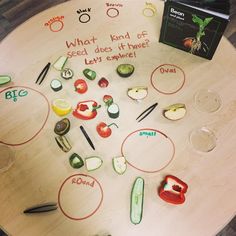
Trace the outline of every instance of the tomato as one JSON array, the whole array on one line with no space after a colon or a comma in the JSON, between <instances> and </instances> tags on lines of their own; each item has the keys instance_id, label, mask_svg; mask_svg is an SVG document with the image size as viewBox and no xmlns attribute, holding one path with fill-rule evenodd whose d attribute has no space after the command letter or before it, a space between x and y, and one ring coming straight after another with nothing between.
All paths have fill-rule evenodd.
<instances>
[{"instance_id":1,"label":"tomato","mask_svg":"<svg viewBox=\"0 0 236 236\"><path fill-rule=\"evenodd\" d=\"M88 87L86 81L82 79L79 79L74 82L75 91L81 94L85 93L88 89Z\"/></svg>"}]
</instances>

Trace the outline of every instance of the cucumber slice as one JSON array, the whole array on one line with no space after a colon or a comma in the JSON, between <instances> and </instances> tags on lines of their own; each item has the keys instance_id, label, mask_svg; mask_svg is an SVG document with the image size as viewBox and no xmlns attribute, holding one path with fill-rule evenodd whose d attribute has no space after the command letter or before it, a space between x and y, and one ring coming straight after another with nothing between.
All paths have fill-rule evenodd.
<instances>
[{"instance_id":1,"label":"cucumber slice","mask_svg":"<svg viewBox=\"0 0 236 236\"><path fill-rule=\"evenodd\" d=\"M62 78L67 80L72 79L72 78L74 74L74 73L71 69L67 68L64 68L61 73L61 76Z\"/></svg>"},{"instance_id":2,"label":"cucumber slice","mask_svg":"<svg viewBox=\"0 0 236 236\"><path fill-rule=\"evenodd\" d=\"M113 103L109 106L108 106L107 110L109 117L114 119L119 117L119 106L115 103Z\"/></svg>"},{"instance_id":3,"label":"cucumber slice","mask_svg":"<svg viewBox=\"0 0 236 236\"><path fill-rule=\"evenodd\" d=\"M86 168L88 171L92 171L97 169L100 168L103 162L101 158L96 156L91 157L85 158L85 162Z\"/></svg>"},{"instance_id":4,"label":"cucumber slice","mask_svg":"<svg viewBox=\"0 0 236 236\"><path fill-rule=\"evenodd\" d=\"M57 70L61 71L64 67L68 59L68 57L64 56L60 56L53 65L53 67Z\"/></svg>"},{"instance_id":5,"label":"cucumber slice","mask_svg":"<svg viewBox=\"0 0 236 236\"><path fill-rule=\"evenodd\" d=\"M71 149L72 148L69 142L65 136L59 136L55 137L55 139L58 145L61 149L61 150L65 152L69 152Z\"/></svg>"},{"instance_id":6,"label":"cucumber slice","mask_svg":"<svg viewBox=\"0 0 236 236\"><path fill-rule=\"evenodd\" d=\"M132 223L134 224L138 224L141 222L142 218L143 210L144 192L144 179L140 177L137 177L133 185L132 191L131 193L131 197L130 214L130 218Z\"/></svg>"},{"instance_id":7,"label":"cucumber slice","mask_svg":"<svg viewBox=\"0 0 236 236\"><path fill-rule=\"evenodd\" d=\"M9 83L11 81L11 77L7 75L0 75L0 85L3 85Z\"/></svg>"},{"instance_id":8,"label":"cucumber slice","mask_svg":"<svg viewBox=\"0 0 236 236\"><path fill-rule=\"evenodd\" d=\"M61 81L57 80L58 79L53 79L50 84L50 86L52 89L52 90L56 92L61 90L63 88L62 85Z\"/></svg>"},{"instance_id":9,"label":"cucumber slice","mask_svg":"<svg viewBox=\"0 0 236 236\"><path fill-rule=\"evenodd\" d=\"M122 64L117 67L117 71L118 75L125 78L131 76L133 74L134 70L135 69L133 65L129 64Z\"/></svg>"},{"instance_id":10,"label":"cucumber slice","mask_svg":"<svg viewBox=\"0 0 236 236\"><path fill-rule=\"evenodd\" d=\"M127 168L126 160L124 156L119 156L121 157L114 157L112 160L113 167L116 173L118 173L120 175L124 174Z\"/></svg>"},{"instance_id":11,"label":"cucumber slice","mask_svg":"<svg viewBox=\"0 0 236 236\"><path fill-rule=\"evenodd\" d=\"M84 165L84 161L83 160L78 154L74 153L70 156L69 161L71 166L76 169L80 168Z\"/></svg>"}]
</instances>

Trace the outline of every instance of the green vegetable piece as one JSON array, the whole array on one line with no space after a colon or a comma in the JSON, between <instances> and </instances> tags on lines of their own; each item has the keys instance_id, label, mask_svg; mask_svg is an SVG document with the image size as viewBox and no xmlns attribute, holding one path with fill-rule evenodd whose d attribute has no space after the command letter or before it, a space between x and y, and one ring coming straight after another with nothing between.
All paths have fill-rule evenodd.
<instances>
[{"instance_id":1,"label":"green vegetable piece","mask_svg":"<svg viewBox=\"0 0 236 236\"><path fill-rule=\"evenodd\" d=\"M3 85L9 83L11 81L11 77L7 75L0 75L0 85Z\"/></svg>"},{"instance_id":2,"label":"green vegetable piece","mask_svg":"<svg viewBox=\"0 0 236 236\"><path fill-rule=\"evenodd\" d=\"M65 118L57 122L54 128L54 132L58 135L64 135L69 132L70 128L70 122L68 118Z\"/></svg>"},{"instance_id":3,"label":"green vegetable piece","mask_svg":"<svg viewBox=\"0 0 236 236\"><path fill-rule=\"evenodd\" d=\"M131 197L130 214L130 218L132 223L134 224L138 224L141 222L142 218L143 210L144 192L144 179L140 177L137 177L133 185L132 191L131 193Z\"/></svg>"},{"instance_id":4,"label":"green vegetable piece","mask_svg":"<svg viewBox=\"0 0 236 236\"><path fill-rule=\"evenodd\" d=\"M64 67L68 59L68 57L64 56L60 56L62 57L59 57L53 65L53 67L57 70L61 71Z\"/></svg>"},{"instance_id":5,"label":"green vegetable piece","mask_svg":"<svg viewBox=\"0 0 236 236\"><path fill-rule=\"evenodd\" d=\"M69 68L64 68L61 73L61 77L66 80L72 79L73 75L74 77L74 72Z\"/></svg>"},{"instance_id":6,"label":"green vegetable piece","mask_svg":"<svg viewBox=\"0 0 236 236\"><path fill-rule=\"evenodd\" d=\"M51 82L50 86L52 89L52 90L56 92L61 90L63 87L61 81L57 80L58 79L53 79Z\"/></svg>"},{"instance_id":7,"label":"green vegetable piece","mask_svg":"<svg viewBox=\"0 0 236 236\"><path fill-rule=\"evenodd\" d=\"M124 78L127 77L131 76L133 74L134 70L135 69L133 65L129 64L120 64L117 68L117 72L119 76L124 77Z\"/></svg>"},{"instance_id":8,"label":"green vegetable piece","mask_svg":"<svg viewBox=\"0 0 236 236\"><path fill-rule=\"evenodd\" d=\"M108 106L107 111L110 118L114 119L118 118L120 113L119 108L119 106L117 104L113 103L112 104Z\"/></svg>"},{"instance_id":9,"label":"green vegetable piece","mask_svg":"<svg viewBox=\"0 0 236 236\"><path fill-rule=\"evenodd\" d=\"M69 161L70 165L74 168L76 169L80 168L84 165L84 161L83 160L78 154L74 153L70 156Z\"/></svg>"},{"instance_id":10,"label":"green vegetable piece","mask_svg":"<svg viewBox=\"0 0 236 236\"><path fill-rule=\"evenodd\" d=\"M96 72L92 70L87 68L88 69L84 69L83 72L84 76L88 79L91 80L95 80L96 76Z\"/></svg>"}]
</instances>

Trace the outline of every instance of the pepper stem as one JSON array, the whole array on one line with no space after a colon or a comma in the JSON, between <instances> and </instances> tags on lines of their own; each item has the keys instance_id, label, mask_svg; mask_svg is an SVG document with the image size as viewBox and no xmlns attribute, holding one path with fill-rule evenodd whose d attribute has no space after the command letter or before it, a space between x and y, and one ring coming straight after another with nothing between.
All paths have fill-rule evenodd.
<instances>
[{"instance_id":1,"label":"pepper stem","mask_svg":"<svg viewBox=\"0 0 236 236\"><path fill-rule=\"evenodd\" d=\"M91 111L96 111L97 109L101 108L101 105L93 107L93 110Z\"/></svg>"},{"instance_id":2,"label":"pepper stem","mask_svg":"<svg viewBox=\"0 0 236 236\"><path fill-rule=\"evenodd\" d=\"M116 128L120 128L116 125L118 124L112 123L106 126L108 126L109 127L113 125L117 126L116 127Z\"/></svg>"}]
</instances>

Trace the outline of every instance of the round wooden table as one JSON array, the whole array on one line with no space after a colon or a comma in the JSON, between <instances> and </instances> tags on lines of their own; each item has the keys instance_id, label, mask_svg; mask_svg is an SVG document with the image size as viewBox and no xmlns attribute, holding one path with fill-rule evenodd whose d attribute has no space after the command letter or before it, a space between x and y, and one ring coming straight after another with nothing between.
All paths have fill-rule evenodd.
<instances>
[{"instance_id":1,"label":"round wooden table","mask_svg":"<svg viewBox=\"0 0 236 236\"><path fill-rule=\"evenodd\" d=\"M236 162L234 153L236 137L236 83L235 50L225 38L222 39L213 59L209 61L158 42L162 18L163 2L153 1L151 11L144 2L122 1L116 4L92 0L88 2L80 0L68 2L49 9L31 18L7 36L0 44L0 74L12 76L12 82L0 87L1 127L0 142L11 147L15 152L15 164L6 172L0 174L1 225L12 235L22 236L31 235L75 235L88 236L95 235L130 236L147 235L151 236L162 235L215 235L235 215L236 203ZM66 153L59 148L55 140L54 126L61 118L52 109L52 102L57 98L66 99L75 110L78 102L92 100L101 105L96 117L90 120L77 119L71 113L66 116L71 122L71 129L66 136L72 147L70 151ZM175 175L189 185L185 195L186 201L181 205L173 205L162 200L158 195L158 189L166 175ZM132 186L137 177L141 177L145 180L143 214L141 224L133 225L130 220L130 202ZM190 141L190 133L200 127L206 127L213 131L217 139L215 149L206 153L200 152L194 149ZM217 92L220 97L221 105L219 110L210 113L199 111L194 100L195 95L201 88ZM69 56L66 66L74 71L74 79L66 80L61 78L60 73L51 66L44 80L40 85L35 83L39 74L48 62L53 63L61 56ZM69 157L74 153L79 154L83 159L94 156L100 157L104 163L98 170L88 172L85 167L74 169L69 165ZM183 119L176 121L167 120L162 114L164 108L175 103L182 103L186 105L187 113ZM24 209L33 205L50 201L57 202L60 207L54 212L30 215L23 214ZM103 99L103 95L111 95L121 111L117 119L109 118ZM148 96L139 103L127 96L128 88L142 86L148 89ZM119 176L112 167L112 158L123 155L127 158L128 164L126 172ZM116 123L109 138L101 138L95 128L101 121L107 124ZM125 63L134 65L135 71L130 77L122 78L116 73L117 66ZM74 83L77 79L85 79L89 90L83 94L75 92ZM143 121L137 122L136 118L147 108L155 103L159 104ZM60 79L64 88L56 93L49 87L52 79ZM86 79L82 71L87 68L97 72L97 78L93 81ZM95 150L91 148L80 129L82 124L94 144ZM100 88L97 81L104 76L109 82L108 88ZM171 85L157 82L157 78L163 78L166 74L171 78ZM145 17L143 10L149 10Z\"/></svg>"}]
</instances>

